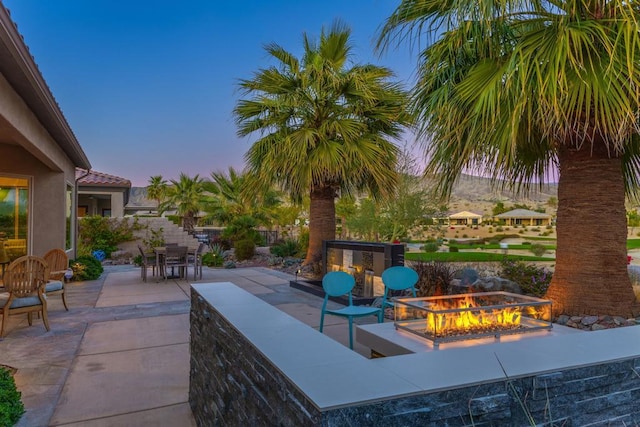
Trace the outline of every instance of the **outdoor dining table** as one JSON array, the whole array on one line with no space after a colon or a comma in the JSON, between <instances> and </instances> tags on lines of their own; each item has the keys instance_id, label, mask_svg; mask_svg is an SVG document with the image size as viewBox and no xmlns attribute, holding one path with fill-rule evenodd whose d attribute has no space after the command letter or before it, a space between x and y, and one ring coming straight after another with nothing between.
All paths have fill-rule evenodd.
<instances>
[{"instance_id":1,"label":"outdoor dining table","mask_svg":"<svg viewBox=\"0 0 640 427\"><path fill-rule=\"evenodd\" d=\"M153 249L156 256L156 267L159 273L165 271L162 269L164 261L164 255L165 257L167 246L160 246L158 247L154 247ZM188 247L187 252L188 255L196 255L197 248ZM179 278L179 276L175 276L174 271L172 266L172 271L171 276L167 276L167 278ZM189 275L185 272L185 277ZM194 267L195 269L195 264Z\"/></svg>"}]
</instances>

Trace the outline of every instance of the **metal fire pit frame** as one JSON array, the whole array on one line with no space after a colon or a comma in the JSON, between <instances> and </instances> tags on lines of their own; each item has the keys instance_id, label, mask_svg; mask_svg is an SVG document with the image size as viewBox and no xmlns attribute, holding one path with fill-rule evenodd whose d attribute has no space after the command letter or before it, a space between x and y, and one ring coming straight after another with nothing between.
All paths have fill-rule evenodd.
<instances>
[{"instance_id":1,"label":"metal fire pit frame","mask_svg":"<svg viewBox=\"0 0 640 427\"><path fill-rule=\"evenodd\" d=\"M395 316L394 324L396 329L401 329L433 342L435 349L440 343L483 338L493 336L498 339L503 335L521 334L543 330L551 330L553 326L551 321L552 301L529 296L500 291L495 292L487 292L460 294L430 297L406 298L397 297L393 299ZM453 335L439 335L437 331L428 331L426 325L428 316L454 314L465 312L475 313L492 310L501 310L506 308L517 308L521 309L520 327L513 329L502 329L498 328L483 332L464 333ZM466 298L470 298L479 305L475 307L442 309L433 308L434 302L462 300Z\"/></svg>"}]
</instances>

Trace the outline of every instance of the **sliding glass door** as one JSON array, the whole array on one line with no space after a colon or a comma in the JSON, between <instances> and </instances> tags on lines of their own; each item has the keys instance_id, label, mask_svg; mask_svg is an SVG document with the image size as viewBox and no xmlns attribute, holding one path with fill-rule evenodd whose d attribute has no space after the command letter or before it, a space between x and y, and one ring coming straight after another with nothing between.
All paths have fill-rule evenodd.
<instances>
[{"instance_id":1,"label":"sliding glass door","mask_svg":"<svg viewBox=\"0 0 640 427\"><path fill-rule=\"evenodd\" d=\"M27 255L28 230L29 186L29 180L24 178L20 178L0 176L0 239L4 244L7 254L11 260L23 255Z\"/></svg>"}]
</instances>

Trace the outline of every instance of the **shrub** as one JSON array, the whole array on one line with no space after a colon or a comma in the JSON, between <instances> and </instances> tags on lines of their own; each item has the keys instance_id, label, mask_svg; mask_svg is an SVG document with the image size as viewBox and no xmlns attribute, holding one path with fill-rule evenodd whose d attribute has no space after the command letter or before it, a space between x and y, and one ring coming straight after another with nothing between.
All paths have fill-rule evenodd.
<instances>
[{"instance_id":1,"label":"shrub","mask_svg":"<svg viewBox=\"0 0 640 427\"><path fill-rule=\"evenodd\" d=\"M412 267L418 274L419 278L416 287L418 296L428 296L449 294L451 282L453 277L453 273L450 264L437 261L428 262L422 261L417 261L412 263Z\"/></svg>"},{"instance_id":2,"label":"shrub","mask_svg":"<svg viewBox=\"0 0 640 427\"><path fill-rule=\"evenodd\" d=\"M535 255L539 257L545 254L547 250L546 249L544 246L545 245L537 244L532 244L530 248L530 251Z\"/></svg>"},{"instance_id":3,"label":"shrub","mask_svg":"<svg viewBox=\"0 0 640 427\"><path fill-rule=\"evenodd\" d=\"M71 261L70 264L74 274L72 279L77 281L92 280L99 278L103 271L102 263L94 258L90 256L81 256L76 259Z\"/></svg>"},{"instance_id":4,"label":"shrub","mask_svg":"<svg viewBox=\"0 0 640 427\"><path fill-rule=\"evenodd\" d=\"M298 239L299 242L301 247L300 253L303 255L308 251L309 241L309 233L308 229L305 229L300 232Z\"/></svg>"},{"instance_id":5,"label":"shrub","mask_svg":"<svg viewBox=\"0 0 640 427\"><path fill-rule=\"evenodd\" d=\"M429 253L433 253L438 251L439 247L438 243L436 242L426 242L421 248L422 251Z\"/></svg>"},{"instance_id":6,"label":"shrub","mask_svg":"<svg viewBox=\"0 0 640 427\"><path fill-rule=\"evenodd\" d=\"M459 248L455 246L451 246L450 248L449 246L449 252L451 252L455 253L459 252Z\"/></svg>"},{"instance_id":7,"label":"shrub","mask_svg":"<svg viewBox=\"0 0 640 427\"><path fill-rule=\"evenodd\" d=\"M133 259L132 261L135 266L142 266L142 255L136 255Z\"/></svg>"},{"instance_id":8,"label":"shrub","mask_svg":"<svg viewBox=\"0 0 640 427\"><path fill-rule=\"evenodd\" d=\"M496 228L496 232L502 232L504 231L503 227L499 226Z\"/></svg>"},{"instance_id":9,"label":"shrub","mask_svg":"<svg viewBox=\"0 0 640 427\"><path fill-rule=\"evenodd\" d=\"M255 244L253 240L248 239L238 240L240 241L235 242L235 255L237 260L241 261L250 259L254 256L255 252Z\"/></svg>"},{"instance_id":10,"label":"shrub","mask_svg":"<svg viewBox=\"0 0 640 427\"><path fill-rule=\"evenodd\" d=\"M218 246L218 247L222 248L222 251L226 251L231 249L232 245L230 240L223 238L220 236L216 236L211 242L211 248L213 249L214 246Z\"/></svg>"},{"instance_id":11,"label":"shrub","mask_svg":"<svg viewBox=\"0 0 640 427\"><path fill-rule=\"evenodd\" d=\"M135 219L131 224L127 218L123 219L95 216L85 216L79 222L79 255L88 255L95 251L100 250L104 251L107 257L117 249L117 245L122 242L134 240L133 232L143 228Z\"/></svg>"},{"instance_id":12,"label":"shrub","mask_svg":"<svg viewBox=\"0 0 640 427\"><path fill-rule=\"evenodd\" d=\"M152 248L165 246L164 232L162 227L157 229L149 228L146 230L145 237L143 240L143 243L147 250L150 251L154 249Z\"/></svg>"},{"instance_id":13,"label":"shrub","mask_svg":"<svg viewBox=\"0 0 640 427\"><path fill-rule=\"evenodd\" d=\"M0 367L0 426L12 426L16 424L25 411L24 406L21 400L21 393L16 388L14 379L10 372L7 369Z\"/></svg>"},{"instance_id":14,"label":"shrub","mask_svg":"<svg viewBox=\"0 0 640 427\"><path fill-rule=\"evenodd\" d=\"M217 253L213 251L211 251L204 254L201 259L202 265L209 267L219 267L223 265L224 260L222 255Z\"/></svg>"},{"instance_id":15,"label":"shrub","mask_svg":"<svg viewBox=\"0 0 640 427\"><path fill-rule=\"evenodd\" d=\"M270 252L275 256L284 258L298 256L300 253L301 248L300 244L297 240L293 239L287 239L283 240L280 240L270 247Z\"/></svg>"},{"instance_id":16,"label":"shrub","mask_svg":"<svg viewBox=\"0 0 640 427\"><path fill-rule=\"evenodd\" d=\"M552 273L544 268L521 261L514 261L508 260L502 262L502 270L500 274L503 278L507 279L519 284L524 294L538 297L542 297L546 293L552 278Z\"/></svg>"},{"instance_id":17,"label":"shrub","mask_svg":"<svg viewBox=\"0 0 640 427\"><path fill-rule=\"evenodd\" d=\"M222 236L229 239L234 242L237 242L243 240L249 240L253 241L254 245L262 245L264 241L263 236L255 229L258 225L258 220L248 215L244 215L234 218L223 231Z\"/></svg>"}]
</instances>

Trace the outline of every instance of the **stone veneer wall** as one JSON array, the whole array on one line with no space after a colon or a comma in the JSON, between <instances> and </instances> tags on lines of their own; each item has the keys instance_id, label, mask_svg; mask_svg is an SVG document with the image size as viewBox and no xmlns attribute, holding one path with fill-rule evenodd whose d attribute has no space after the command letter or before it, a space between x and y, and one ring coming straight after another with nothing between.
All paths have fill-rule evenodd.
<instances>
[{"instance_id":1,"label":"stone veneer wall","mask_svg":"<svg viewBox=\"0 0 640 427\"><path fill-rule=\"evenodd\" d=\"M434 426L483 426L526 425L599 426L640 424L640 358L613 361L595 365L446 390L407 396L393 396L377 402L347 404L338 408L319 408L230 323L192 288L191 323L191 363L189 401L198 425L295 426L400 426L411 425ZM292 349L304 357L304 348ZM350 387L337 381L335 387Z\"/></svg>"}]
</instances>

